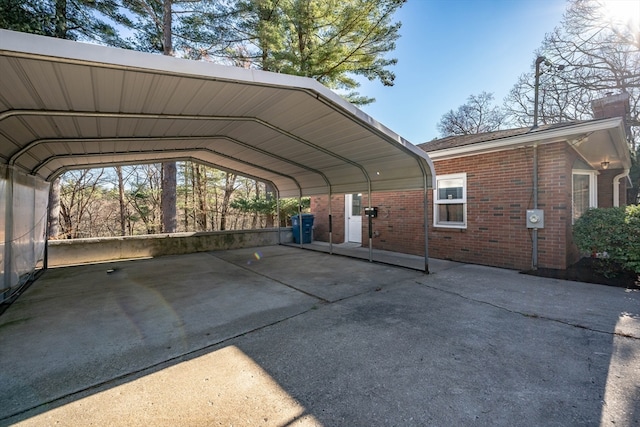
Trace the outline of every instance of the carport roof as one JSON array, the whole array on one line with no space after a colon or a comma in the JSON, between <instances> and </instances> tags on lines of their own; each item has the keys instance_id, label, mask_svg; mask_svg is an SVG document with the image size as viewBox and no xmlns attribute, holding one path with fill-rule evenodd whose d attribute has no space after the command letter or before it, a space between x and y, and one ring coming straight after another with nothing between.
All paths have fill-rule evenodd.
<instances>
[{"instance_id":1,"label":"carport roof","mask_svg":"<svg viewBox=\"0 0 640 427\"><path fill-rule=\"evenodd\" d=\"M341 98L313 79L182 59L0 30L0 157L4 163L50 181L65 170L121 164L190 159L274 184L282 197L304 195L419 189L432 186L433 166L427 154Z\"/></svg>"}]
</instances>

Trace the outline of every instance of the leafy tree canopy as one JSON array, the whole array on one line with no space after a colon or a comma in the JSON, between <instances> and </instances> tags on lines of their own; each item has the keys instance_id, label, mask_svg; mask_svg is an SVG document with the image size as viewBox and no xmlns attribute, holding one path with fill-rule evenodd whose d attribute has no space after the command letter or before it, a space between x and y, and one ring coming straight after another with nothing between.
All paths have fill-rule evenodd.
<instances>
[{"instance_id":1,"label":"leafy tree canopy","mask_svg":"<svg viewBox=\"0 0 640 427\"><path fill-rule=\"evenodd\" d=\"M373 102L372 98L363 97L353 90L360 86L354 77L359 75L389 86L393 85L395 76L389 68L398 60L386 58L387 54L395 49L395 42L399 37L400 22L392 22L393 14L401 7L405 0L240 0L225 7L215 2L202 2L205 13L199 18L194 16L184 21L184 27L196 46L191 50L197 57L208 56L221 58L236 65L313 78L330 88L347 92L345 97L353 103L362 104Z\"/></svg>"},{"instance_id":2,"label":"leafy tree canopy","mask_svg":"<svg viewBox=\"0 0 640 427\"><path fill-rule=\"evenodd\" d=\"M121 11L119 1L115 0L0 0L0 28L66 39L92 41L107 45L126 48L131 47L121 36L118 31L117 26L131 27L132 23Z\"/></svg>"}]
</instances>

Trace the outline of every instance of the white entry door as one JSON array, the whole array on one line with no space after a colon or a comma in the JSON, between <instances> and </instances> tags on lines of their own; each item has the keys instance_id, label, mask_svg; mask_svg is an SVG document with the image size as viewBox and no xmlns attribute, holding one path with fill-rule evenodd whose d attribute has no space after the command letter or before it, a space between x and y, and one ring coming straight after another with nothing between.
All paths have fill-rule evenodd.
<instances>
[{"instance_id":1,"label":"white entry door","mask_svg":"<svg viewBox=\"0 0 640 427\"><path fill-rule=\"evenodd\" d=\"M348 242L362 243L362 194L347 194L345 198L346 234L347 239L345 240Z\"/></svg>"}]
</instances>

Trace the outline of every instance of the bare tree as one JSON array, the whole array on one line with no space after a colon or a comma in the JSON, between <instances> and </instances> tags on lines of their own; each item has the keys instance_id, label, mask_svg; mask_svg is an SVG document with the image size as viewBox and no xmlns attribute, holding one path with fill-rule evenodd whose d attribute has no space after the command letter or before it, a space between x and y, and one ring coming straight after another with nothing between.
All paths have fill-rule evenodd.
<instances>
[{"instance_id":1,"label":"bare tree","mask_svg":"<svg viewBox=\"0 0 640 427\"><path fill-rule=\"evenodd\" d=\"M161 190L160 165L155 165L154 164L137 166L133 177L134 181L130 183L130 190L126 192L127 201L134 213L131 220L135 223L141 221L144 225L142 229L137 228L132 230L133 234L141 233L150 234L156 234L161 228L160 219L161 211L160 206Z\"/></svg>"},{"instance_id":2,"label":"bare tree","mask_svg":"<svg viewBox=\"0 0 640 427\"><path fill-rule=\"evenodd\" d=\"M620 18L611 13L611 3L604 0L569 0L567 10L560 25L545 37L541 47L534 55L545 57L545 73L540 76L539 119L541 123L556 123L574 120L592 119L591 101L613 93L629 93L630 112L626 118L630 148L637 159L640 148L640 35L637 21L633 23L630 16ZM505 107L512 122L524 125L532 125L535 72L530 72L522 75L505 101ZM640 168L636 159L630 172L634 183L627 200L637 200L640 183Z\"/></svg>"},{"instance_id":3,"label":"bare tree","mask_svg":"<svg viewBox=\"0 0 640 427\"><path fill-rule=\"evenodd\" d=\"M208 211L207 194L207 168L201 165L195 164L193 169L194 171L194 182L195 196L197 200L197 212L196 217L198 230L207 231L207 215Z\"/></svg>"},{"instance_id":4,"label":"bare tree","mask_svg":"<svg viewBox=\"0 0 640 427\"><path fill-rule=\"evenodd\" d=\"M590 101L612 92L626 92L630 94L631 113L627 120L633 126L640 126L640 40L638 40L638 29L616 21L607 12L607 3L603 0L571 0L560 26L551 33L546 35L541 47L534 55L546 57L546 72L540 77L540 95L539 115L542 123L555 123L568 120L591 119ZM512 118L521 123L531 123L533 109L534 73L530 72L521 76L505 103ZM562 70L558 71L558 66L562 66Z\"/></svg>"},{"instance_id":5,"label":"bare tree","mask_svg":"<svg viewBox=\"0 0 640 427\"><path fill-rule=\"evenodd\" d=\"M226 171L225 176L225 181L223 197L222 203L220 206L220 230L227 230L227 221L229 212L231 196L235 189L235 185L237 176L234 174Z\"/></svg>"},{"instance_id":6,"label":"bare tree","mask_svg":"<svg viewBox=\"0 0 640 427\"><path fill-rule=\"evenodd\" d=\"M441 136L474 134L494 131L500 129L505 120L505 115L498 106L492 106L493 94L483 92L478 95L473 95L469 96L467 103L461 106L456 110L451 110L442 116L438 126Z\"/></svg>"},{"instance_id":7,"label":"bare tree","mask_svg":"<svg viewBox=\"0 0 640 427\"><path fill-rule=\"evenodd\" d=\"M121 237L126 235L126 204L125 195L124 182L122 170L121 166L115 167L118 183L118 197L119 201L120 233Z\"/></svg>"},{"instance_id":8,"label":"bare tree","mask_svg":"<svg viewBox=\"0 0 640 427\"><path fill-rule=\"evenodd\" d=\"M82 230L81 225L89 214L91 203L96 199L94 197L99 190L104 169L85 169L85 170L69 172L61 178L61 186L60 203L61 209L60 213L62 220L62 232L66 238L71 239L81 237L88 237L92 234L90 227Z\"/></svg>"}]
</instances>

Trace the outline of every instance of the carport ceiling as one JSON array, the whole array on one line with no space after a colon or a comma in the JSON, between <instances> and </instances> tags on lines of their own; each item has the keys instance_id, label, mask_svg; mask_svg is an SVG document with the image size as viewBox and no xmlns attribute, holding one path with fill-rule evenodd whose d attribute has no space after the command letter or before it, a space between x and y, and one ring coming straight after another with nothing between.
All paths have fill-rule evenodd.
<instances>
[{"instance_id":1,"label":"carport ceiling","mask_svg":"<svg viewBox=\"0 0 640 427\"><path fill-rule=\"evenodd\" d=\"M0 156L5 163L49 181L66 170L107 165L190 159L273 183L282 197L320 194L419 189L430 187L434 167L426 154L312 79L181 59L0 30Z\"/></svg>"}]
</instances>

